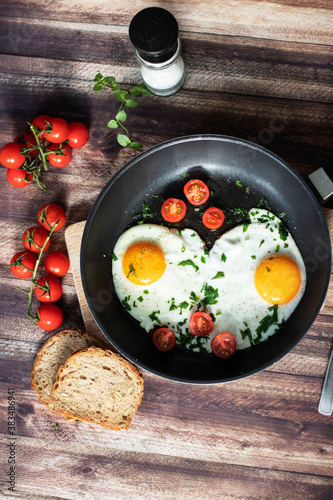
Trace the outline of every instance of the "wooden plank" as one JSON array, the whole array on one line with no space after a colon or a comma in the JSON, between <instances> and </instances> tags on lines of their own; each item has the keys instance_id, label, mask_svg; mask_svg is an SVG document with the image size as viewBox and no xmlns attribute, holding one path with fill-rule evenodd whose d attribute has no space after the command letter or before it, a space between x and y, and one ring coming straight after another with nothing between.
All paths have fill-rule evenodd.
<instances>
[{"instance_id":1,"label":"wooden plank","mask_svg":"<svg viewBox=\"0 0 333 500\"><path fill-rule=\"evenodd\" d=\"M330 5L325 1L287 0L262 1L254 0L230 0L226 3L221 4L218 0L205 1L199 0L185 0L181 3L163 2L163 7L171 11L177 19L181 32L192 32L222 34L232 36L245 36L270 39L300 41L309 43L328 44L332 41L332 10ZM151 2L145 1L135 1L123 4L111 4L106 0L81 0L79 12L74 4L69 4L63 0L57 0L51 3L35 0L29 4L28 17L32 19L61 20L67 22L87 22L109 26L116 25L128 26L132 18L139 10L151 6ZM22 1L11 1L4 11L9 18L22 17Z\"/></svg>"}]
</instances>

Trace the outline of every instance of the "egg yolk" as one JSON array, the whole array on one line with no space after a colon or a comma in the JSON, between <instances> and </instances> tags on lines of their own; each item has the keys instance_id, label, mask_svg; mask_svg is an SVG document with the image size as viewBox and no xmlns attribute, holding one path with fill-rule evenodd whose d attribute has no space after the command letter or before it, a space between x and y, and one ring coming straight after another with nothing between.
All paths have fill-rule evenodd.
<instances>
[{"instance_id":1,"label":"egg yolk","mask_svg":"<svg viewBox=\"0 0 333 500\"><path fill-rule=\"evenodd\" d=\"M154 243L147 241L143 241L132 244L126 251L123 258L122 265L124 273L131 282L137 285L148 285L155 282L160 279L164 272L166 267L166 263L164 255L160 247Z\"/></svg>"},{"instance_id":2,"label":"egg yolk","mask_svg":"<svg viewBox=\"0 0 333 500\"><path fill-rule=\"evenodd\" d=\"M301 275L300 270L296 262L286 255L277 255L275 256L264 259L259 265L256 270L254 279L256 288L259 294L263 299L272 304L277 304L281 305L286 304L292 300L297 294L301 285Z\"/></svg>"}]
</instances>

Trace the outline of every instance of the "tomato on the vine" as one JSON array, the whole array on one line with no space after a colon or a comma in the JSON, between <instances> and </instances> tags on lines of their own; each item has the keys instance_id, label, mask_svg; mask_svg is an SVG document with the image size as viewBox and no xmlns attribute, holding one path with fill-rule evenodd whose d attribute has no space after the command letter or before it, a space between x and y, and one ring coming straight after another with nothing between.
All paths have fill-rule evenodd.
<instances>
[{"instance_id":1,"label":"tomato on the vine","mask_svg":"<svg viewBox=\"0 0 333 500\"><path fill-rule=\"evenodd\" d=\"M49 275L47 275L40 278L37 282L35 288L35 294L38 300L42 302L48 303L52 303L57 301L61 298L62 294L62 286L60 281L56 277Z\"/></svg>"},{"instance_id":2,"label":"tomato on the vine","mask_svg":"<svg viewBox=\"0 0 333 500\"><path fill-rule=\"evenodd\" d=\"M165 327L163 327L156 330L153 335L153 342L155 346L158 349L163 352L171 350L175 345L176 341L176 338L173 332L169 329Z\"/></svg>"},{"instance_id":3,"label":"tomato on the vine","mask_svg":"<svg viewBox=\"0 0 333 500\"><path fill-rule=\"evenodd\" d=\"M15 138L13 142L17 142L21 145L21 149L29 149L37 145L36 139L35 138L32 134L26 133L15 137ZM32 150L29 154L30 157L33 158L37 155L38 151L37 148Z\"/></svg>"},{"instance_id":4,"label":"tomato on the vine","mask_svg":"<svg viewBox=\"0 0 333 500\"><path fill-rule=\"evenodd\" d=\"M39 131L41 131L41 132L38 136L40 141L44 141L47 132L42 132L42 131L47 129L48 125L47 122L50 122L51 118L49 115L39 115L33 119L31 123L33 126L38 127Z\"/></svg>"},{"instance_id":5,"label":"tomato on the vine","mask_svg":"<svg viewBox=\"0 0 333 500\"><path fill-rule=\"evenodd\" d=\"M68 142L69 146L74 149L81 148L88 142L89 138L89 129L82 123L78 122L74 122L69 125L69 129Z\"/></svg>"},{"instance_id":6,"label":"tomato on the vine","mask_svg":"<svg viewBox=\"0 0 333 500\"><path fill-rule=\"evenodd\" d=\"M10 262L10 267L12 272L16 277L24 279L32 277L33 273L36 263L37 259L37 255L29 251L25 250L26 251L21 251L15 254L12 258Z\"/></svg>"},{"instance_id":7,"label":"tomato on the vine","mask_svg":"<svg viewBox=\"0 0 333 500\"><path fill-rule=\"evenodd\" d=\"M68 139L69 131L69 125L66 120L65 120L61 118L51 118L48 121L52 129L46 133L45 137L49 142L56 143L60 143L65 141Z\"/></svg>"},{"instance_id":8,"label":"tomato on the vine","mask_svg":"<svg viewBox=\"0 0 333 500\"><path fill-rule=\"evenodd\" d=\"M162 217L169 222L178 222L184 218L186 214L187 209L186 205L184 201L180 199L169 198L162 203L161 211Z\"/></svg>"},{"instance_id":9,"label":"tomato on the vine","mask_svg":"<svg viewBox=\"0 0 333 500\"><path fill-rule=\"evenodd\" d=\"M55 225L58 221L58 224L54 231L58 231L65 225L66 219L66 214L63 208L58 205L53 203L50 203L45 205L40 208L37 215L37 219L40 225L48 231L50 231Z\"/></svg>"},{"instance_id":10,"label":"tomato on the vine","mask_svg":"<svg viewBox=\"0 0 333 500\"><path fill-rule=\"evenodd\" d=\"M68 145L64 144L52 144L52 145L48 147L47 152L50 152L47 157L48 161L54 166L60 168L67 166L70 162L72 158L72 151L70 147ZM61 147L62 152L58 152L57 150L61 151L60 150ZM54 153L51 152L54 151Z\"/></svg>"},{"instance_id":11,"label":"tomato on the vine","mask_svg":"<svg viewBox=\"0 0 333 500\"><path fill-rule=\"evenodd\" d=\"M41 248L44 244L45 241L48 236L48 232L41 227L37 226L29 227L24 233L22 237L22 242L24 247L34 253L39 254ZM50 240L48 240L45 246L44 251L48 249L50 245Z\"/></svg>"},{"instance_id":12,"label":"tomato on the vine","mask_svg":"<svg viewBox=\"0 0 333 500\"><path fill-rule=\"evenodd\" d=\"M58 251L51 251L47 256L45 260L44 265L46 272L51 275L59 277L63 276L67 273L69 269L70 263L68 256L62 252Z\"/></svg>"},{"instance_id":13,"label":"tomato on the vine","mask_svg":"<svg viewBox=\"0 0 333 500\"><path fill-rule=\"evenodd\" d=\"M37 314L38 318L37 325L41 328L48 331L53 330L57 328L62 324L63 320L63 313L59 306L55 304L43 304L37 309Z\"/></svg>"},{"instance_id":14,"label":"tomato on the vine","mask_svg":"<svg viewBox=\"0 0 333 500\"><path fill-rule=\"evenodd\" d=\"M204 312L194 312L190 318L189 325L189 329L192 334L198 336L203 336L208 335L212 331L214 327L214 323L212 317L208 314Z\"/></svg>"},{"instance_id":15,"label":"tomato on the vine","mask_svg":"<svg viewBox=\"0 0 333 500\"><path fill-rule=\"evenodd\" d=\"M214 354L221 358L226 359L230 357L235 351L236 347L236 341L233 335L228 332L221 332L212 339L211 343L211 347Z\"/></svg>"},{"instance_id":16,"label":"tomato on the vine","mask_svg":"<svg viewBox=\"0 0 333 500\"><path fill-rule=\"evenodd\" d=\"M19 188L23 188L30 184L33 178L33 174L32 173L28 173L24 170L20 169L8 169L7 172L7 179L9 183L15 187Z\"/></svg>"},{"instance_id":17,"label":"tomato on the vine","mask_svg":"<svg viewBox=\"0 0 333 500\"><path fill-rule=\"evenodd\" d=\"M9 169L15 169L21 167L27 158L21 152L22 144L15 142L11 142L2 147L0 151L0 163L4 166Z\"/></svg>"}]
</instances>

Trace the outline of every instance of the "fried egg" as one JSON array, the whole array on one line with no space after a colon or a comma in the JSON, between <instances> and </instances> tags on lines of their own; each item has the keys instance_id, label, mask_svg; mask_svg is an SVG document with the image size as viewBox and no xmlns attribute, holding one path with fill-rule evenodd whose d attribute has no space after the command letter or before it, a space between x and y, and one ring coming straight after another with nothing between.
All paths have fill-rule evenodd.
<instances>
[{"instance_id":1,"label":"fried egg","mask_svg":"<svg viewBox=\"0 0 333 500\"><path fill-rule=\"evenodd\" d=\"M193 229L176 230L153 224L144 224L132 227L122 234L115 245L112 272L115 289L122 304L147 332L158 326L166 326L174 332L179 343L196 352L211 352L210 342L213 337L224 330L234 335L238 349L243 349L262 342L275 333L290 316L300 301L306 287L306 273L303 259L292 236L279 218L267 210L254 208L249 211L249 221L226 232L216 242L209 252L199 236ZM196 337L189 332L189 319L195 311L204 311L211 315L214 321L214 330L206 337Z\"/></svg>"}]
</instances>

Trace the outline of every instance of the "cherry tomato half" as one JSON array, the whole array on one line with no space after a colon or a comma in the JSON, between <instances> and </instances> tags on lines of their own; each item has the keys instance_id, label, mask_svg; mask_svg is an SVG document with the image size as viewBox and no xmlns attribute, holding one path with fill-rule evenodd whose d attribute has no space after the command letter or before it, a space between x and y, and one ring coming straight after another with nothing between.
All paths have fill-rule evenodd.
<instances>
[{"instance_id":1,"label":"cherry tomato half","mask_svg":"<svg viewBox=\"0 0 333 500\"><path fill-rule=\"evenodd\" d=\"M40 278L37 282L35 288L35 294L38 300L42 302L52 303L57 301L61 298L62 294L62 286L60 281L56 277L49 275L47 275Z\"/></svg>"},{"instance_id":2,"label":"cherry tomato half","mask_svg":"<svg viewBox=\"0 0 333 500\"><path fill-rule=\"evenodd\" d=\"M218 228L221 227L225 219L225 217L224 213L221 209L214 207L209 207L204 213L202 217L202 221L204 225L208 228L213 230Z\"/></svg>"},{"instance_id":3,"label":"cherry tomato half","mask_svg":"<svg viewBox=\"0 0 333 500\"><path fill-rule=\"evenodd\" d=\"M232 355L235 351L236 347L236 341L233 335L228 332L221 332L212 339L211 343L211 347L214 354L221 358L226 359Z\"/></svg>"},{"instance_id":4,"label":"cherry tomato half","mask_svg":"<svg viewBox=\"0 0 333 500\"><path fill-rule=\"evenodd\" d=\"M32 173L28 173L24 170L20 169L8 169L7 172L7 179L10 184L17 188L23 188L29 185L33 178L33 174Z\"/></svg>"},{"instance_id":5,"label":"cherry tomato half","mask_svg":"<svg viewBox=\"0 0 333 500\"><path fill-rule=\"evenodd\" d=\"M198 336L203 336L208 335L212 331L214 327L214 323L212 317L208 314L204 312L195 312L191 317L189 323L189 329L192 334Z\"/></svg>"},{"instance_id":6,"label":"cherry tomato half","mask_svg":"<svg viewBox=\"0 0 333 500\"><path fill-rule=\"evenodd\" d=\"M53 330L57 328L62 324L63 320L63 313L59 306L52 304L43 304L37 309L38 320L37 325L41 328L48 331Z\"/></svg>"},{"instance_id":7,"label":"cherry tomato half","mask_svg":"<svg viewBox=\"0 0 333 500\"><path fill-rule=\"evenodd\" d=\"M24 247L34 253L39 254L41 248L44 244L45 241L48 236L48 232L44 229L38 226L34 226L29 228L24 233L22 237L22 242ZM45 246L44 251L48 249L50 245L50 241L49 239Z\"/></svg>"},{"instance_id":8,"label":"cherry tomato half","mask_svg":"<svg viewBox=\"0 0 333 500\"><path fill-rule=\"evenodd\" d=\"M81 148L88 142L89 138L89 129L82 123L78 122L74 122L69 125L69 129L68 142L69 146L74 149Z\"/></svg>"},{"instance_id":9,"label":"cherry tomato half","mask_svg":"<svg viewBox=\"0 0 333 500\"><path fill-rule=\"evenodd\" d=\"M11 142L2 147L0 151L0 163L4 166L9 169L15 169L21 167L26 160L26 156L21 154L22 144L17 142Z\"/></svg>"},{"instance_id":10,"label":"cherry tomato half","mask_svg":"<svg viewBox=\"0 0 333 500\"><path fill-rule=\"evenodd\" d=\"M64 144L53 144L46 150L51 153L47 155L47 158L50 163L54 166L60 168L67 166L70 162L72 158L72 151L70 147L68 145ZM60 150L60 147L62 152L59 152L55 150ZM52 151L56 151L53 154Z\"/></svg>"},{"instance_id":11,"label":"cherry tomato half","mask_svg":"<svg viewBox=\"0 0 333 500\"><path fill-rule=\"evenodd\" d=\"M176 341L176 338L174 334L170 329L163 327L164 328L160 328L154 332L153 337L153 342L155 346L158 349L163 352L171 350L175 345Z\"/></svg>"},{"instance_id":12,"label":"cherry tomato half","mask_svg":"<svg viewBox=\"0 0 333 500\"><path fill-rule=\"evenodd\" d=\"M169 198L162 203L161 211L162 217L169 222L178 222L184 218L186 214L187 208L185 202L182 200L173 198Z\"/></svg>"},{"instance_id":13,"label":"cherry tomato half","mask_svg":"<svg viewBox=\"0 0 333 500\"><path fill-rule=\"evenodd\" d=\"M51 118L49 115L39 115L33 119L31 123L33 126L38 127L39 131L43 133L38 134L39 140L42 141L44 140L47 133L48 132L43 132L42 131L47 129L48 125L47 122L50 122Z\"/></svg>"},{"instance_id":14,"label":"cherry tomato half","mask_svg":"<svg viewBox=\"0 0 333 500\"><path fill-rule=\"evenodd\" d=\"M69 269L70 263L68 256L63 253L59 251L51 251L47 256L44 262L44 266L47 273L51 275L59 277L63 276L67 273Z\"/></svg>"},{"instance_id":15,"label":"cherry tomato half","mask_svg":"<svg viewBox=\"0 0 333 500\"><path fill-rule=\"evenodd\" d=\"M49 142L56 143L61 143L67 140L68 139L69 131L69 125L66 120L65 120L61 118L50 118L49 122L50 126L51 124L52 130L47 133L46 133L45 137Z\"/></svg>"},{"instance_id":16,"label":"cherry tomato half","mask_svg":"<svg viewBox=\"0 0 333 500\"><path fill-rule=\"evenodd\" d=\"M208 200L210 194L209 189L206 184L202 181L198 179L192 179L185 184L184 189L184 193L190 203L194 205L200 205L204 203Z\"/></svg>"},{"instance_id":17,"label":"cherry tomato half","mask_svg":"<svg viewBox=\"0 0 333 500\"><path fill-rule=\"evenodd\" d=\"M37 215L37 220L41 226L49 232L59 220L57 227L53 231L58 231L65 225L66 219L66 214L63 208L58 205L53 203L49 203L40 208Z\"/></svg>"},{"instance_id":18,"label":"cherry tomato half","mask_svg":"<svg viewBox=\"0 0 333 500\"><path fill-rule=\"evenodd\" d=\"M37 259L37 255L29 251L23 251L16 253L13 257L10 262L11 271L16 277L24 279L27 278L31 278L33 274L33 271L35 267Z\"/></svg>"}]
</instances>

